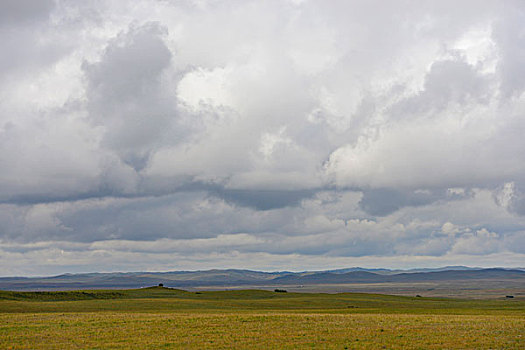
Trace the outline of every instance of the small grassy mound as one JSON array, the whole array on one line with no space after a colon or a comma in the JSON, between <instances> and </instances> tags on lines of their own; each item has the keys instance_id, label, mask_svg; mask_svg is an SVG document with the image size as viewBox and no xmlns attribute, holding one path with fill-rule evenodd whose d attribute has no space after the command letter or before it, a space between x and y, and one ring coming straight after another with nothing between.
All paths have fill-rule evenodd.
<instances>
[{"instance_id":1,"label":"small grassy mound","mask_svg":"<svg viewBox=\"0 0 525 350\"><path fill-rule=\"evenodd\" d=\"M64 291L44 291L28 292L6 291L0 291L0 300L36 301L73 301L82 300L105 299L156 298L167 298L181 295L189 292L187 292L177 289L158 287L150 287L146 288L125 290L86 290Z\"/></svg>"}]
</instances>

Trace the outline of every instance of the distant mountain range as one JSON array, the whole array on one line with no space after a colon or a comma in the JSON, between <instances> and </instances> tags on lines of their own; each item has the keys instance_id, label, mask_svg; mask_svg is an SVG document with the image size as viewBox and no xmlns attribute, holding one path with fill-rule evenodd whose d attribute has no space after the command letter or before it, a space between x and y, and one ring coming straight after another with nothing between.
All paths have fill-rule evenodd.
<instances>
[{"instance_id":1,"label":"distant mountain range","mask_svg":"<svg viewBox=\"0 0 525 350\"><path fill-rule=\"evenodd\" d=\"M50 277L6 277L0 278L0 290L60 290L85 289L138 288L162 284L167 287L182 288L208 287L259 286L317 285L326 284L397 283L407 283L466 280L468 281L483 280L501 281L514 280L525 283L525 270L519 268L513 269L493 268L487 269L458 266L451 266L435 269L392 270L386 269L367 269L358 267L334 270L297 272L265 272L233 269L221 270L160 272L97 273L66 274Z\"/></svg>"}]
</instances>

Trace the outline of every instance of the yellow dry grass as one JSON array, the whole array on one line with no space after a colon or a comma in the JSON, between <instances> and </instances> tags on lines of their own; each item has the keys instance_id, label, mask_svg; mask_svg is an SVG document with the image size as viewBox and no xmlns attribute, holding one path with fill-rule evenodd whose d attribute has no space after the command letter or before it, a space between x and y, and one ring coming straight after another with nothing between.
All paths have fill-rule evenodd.
<instances>
[{"instance_id":1,"label":"yellow dry grass","mask_svg":"<svg viewBox=\"0 0 525 350\"><path fill-rule=\"evenodd\" d=\"M164 293L162 298L77 300L65 301L64 297L79 298L79 294L65 295L30 295L28 301L16 300L0 300L0 349L158 349L169 348L192 349L284 349L305 348L338 349L525 349L525 321L524 302L518 300L470 301L399 297L359 294L330 295L318 294L271 293L258 291L193 293L160 290L143 292L130 291L125 293L148 296L152 293ZM61 298L62 301L38 300L44 298ZM5 294L12 299L25 296Z\"/></svg>"},{"instance_id":2,"label":"yellow dry grass","mask_svg":"<svg viewBox=\"0 0 525 350\"><path fill-rule=\"evenodd\" d=\"M93 313L37 314L0 314L0 349L86 349L201 348L289 349L297 348L356 349L524 349L525 318L515 316L375 314L300 314L278 313L210 314L116 313L98 312Z\"/></svg>"}]
</instances>

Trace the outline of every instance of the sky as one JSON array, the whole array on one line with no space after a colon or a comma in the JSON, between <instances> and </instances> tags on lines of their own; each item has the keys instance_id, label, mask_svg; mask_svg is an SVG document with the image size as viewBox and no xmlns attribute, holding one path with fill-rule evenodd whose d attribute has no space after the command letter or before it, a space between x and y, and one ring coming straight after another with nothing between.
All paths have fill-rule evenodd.
<instances>
[{"instance_id":1,"label":"sky","mask_svg":"<svg viewBox=\"0 0 525 350\"><path fill-rule=\"evenodd\" d=\"M304 271L358 266L393 268L434 267L451 265L525 267L525 1L463 1L231 0L1 0L0 7L0 276L50 275L71 272L199 270L217 268Z\"/></svg>"}]
</instances>

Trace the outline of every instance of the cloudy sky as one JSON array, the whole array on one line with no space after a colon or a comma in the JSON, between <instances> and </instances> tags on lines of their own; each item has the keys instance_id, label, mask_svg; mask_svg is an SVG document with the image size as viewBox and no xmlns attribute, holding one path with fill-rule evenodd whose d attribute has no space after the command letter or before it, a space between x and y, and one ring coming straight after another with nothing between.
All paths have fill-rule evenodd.
<instances>
[{"instance_id":1,"label":"cloudy sky","mask_svg":"<svg viewBox=\"0 0 525 350\"><path fill-rule=\"evenodd\" d=\"M466 1L165 0L1 0L0 9L0 275L48 275L66 272L245 268L263 270L304 270L355 266L402 268L452 265L524 267L525 263L525 5L524 1Z\"/></svg>"}]
</instances>

